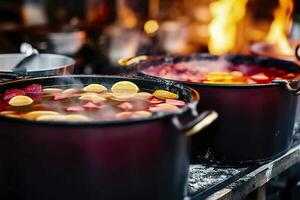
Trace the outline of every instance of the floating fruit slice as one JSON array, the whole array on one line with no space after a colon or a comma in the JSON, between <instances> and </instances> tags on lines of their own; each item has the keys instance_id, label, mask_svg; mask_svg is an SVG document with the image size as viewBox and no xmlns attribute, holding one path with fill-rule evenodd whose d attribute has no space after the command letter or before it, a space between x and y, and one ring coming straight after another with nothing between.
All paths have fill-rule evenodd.
<instances>
[{"instance_id":1,"label":"floating fruit slice","mask_svg":"<svg viewBox=\"0 0 300 200\"><path fill-rule=\"evenodd\" d=\"M60 93L62 94L55 94L55 97L54 95L53 100L61 100L70 98L80 96L80 95L75 93L71 94L66 94Z\"/></svg>"},{"instance_id":2,"label":"floating fruit slice","mask_svg":"<svg viewBox=\"0 0 300 200\"><path fill-rule=\"evenodd\" d=\"M25 106L29 105L33 103L33 101L30 97L26 96L16 96L12 98L9 101L9 105L17 107L21 106Z\"/></svg>"},{"instance_id":3,"label":"floating fruit slice","mask_svg":"<svg viewBox=\"0 0 300 200\"><path fill-rule=\"evenodd\" d=\"M154 96L150 93L146 92L138 92L135 96L134 98L139 99L149 99L153 97Z\"/></svg>"},{"instance_id":4,"label":"floating fruit slice","mask_svg":"<svg viewBox=\"0 0 300 200\"><path fill-rule=\"evenodd\" d=\"M17 112L13 111L3 111L1 112L0 113L2 115L6 115L15 114Z\"/></svg>"},{"instance_id":5,"label":"floating fruit slice","mask_svg":"<svg viewBox=\"0 0 300 200\"><path fill-rule=\"evenodd\" d=\"M10 90L6 90L3 96L3 100L6 101L8 101L12 98L16 96L25 96L25 91L18 89L8 89Z\"/></svg>"},{"instance_id":6,"label":"floating fruit slice","mask_svg":"<svg viewBox=\"0 0 300 200\"><path fill-rule=\"evenodd\" d=\"M153 114L151 112L145 111L138 111L134 112L121 112L116 114L115 117L118 119L126 119L133 118L135 119L140 118L144 118L149 117Z\"/></svg>"},{"instance_id":7,"label":"floating fruit slice","mask_svg":"<svg viewBox=\"0 0 300 200\"><path fill-rule=\"evenodd\" d=\"M73 114L71 115L67 115L64 117L66 121L72 121L70 122L79 121L89 121L89 118L86 116L78 114Z\"/></svg>"},{"instance_id":8,"label":"floating fruit slice","mask_svg":"<svg viewBox=\"0 0 300 200\"><path fill-rule=\"evenodd\" d=\"M286 73L286 78L288 79L292 79L296 77L296 74L292 73L288 73L287 75Z\"/></svg>"},{"instance_id":9,"label":"floating fruit slice","mask_svg":"<svg viewBox=\"0 0 300 200\"><path fill-rule=\"evenodd\" d=\"M247 84L257 84L257 82L251 79L247 79Z\"/></svg>"},{"instance_id":10,"label":"floating fruit slice","mask_svg":"<svg viewBox=\"0 0 300 200\"><path fill-rule=\"evenodd\" d=\"M102 93L96 94L100 97L105 98L105 99L110 98L112 97L112 93L110 92L104 92L106 93Z\"/></svg>"},{"instance_id":11,"label":"floating fruit slice","mask_svg":"<svg viewBox=\"0 0 300 200\"><path fill-rule=\"evenodd\" d=\"M81 106L71 106L67 108L66 111L71 112L79 112L84 111L84 108Z\"/></svg>"},{"instance_id":12,"label":"floating fruit slice","mask_svg":"<svg viewBox=\"0 0 300 200\"><path fill-rule=\"evenodd\" d=\"M124 102L124 103L118 105L118 107L126 111L130 110L134 107L133 106L132 104L128 102Z\"/></svg>"},{"instance_id":13,"label":"floating fruit slice","mask_svg":"<svg viewBox=\"0 0 300 200\"><path fill-rule=\"evenodd\" d=\"M178 107L174 105L170 104L169 104L163 103L165 104L158 104L158 105L154 107L150 107L149 110L149 111L154 112L168 112L178 110Z\"/></svg>"},{"instance_id":14,"label":"floating fruit slice","mask_svg":"<svg viewBox=\"0 0 300 200\"><path fill-rule=\"evenodd\" d=\"M157 104L164 103L164 101L156 98L152 98L150 101L151 104Z\"/></svg>"},{"instance_id":15,"label":"floating fruit slice","mask_svg":"<svg viewBox=\"0 0 300 200\"><path fill-rule=\"evenodd\" d=\"M83 88L84 91L89 92L101 93L102 92L107 91L107 88L105 86L98 84L91 84Z\"/></svg>"},{"instance_id":16,"label":"floating fruit slice","mask_svg":"<svg viewBox=\"0 0 300 200\"><path fill-rule=\"evenodd\" d=\"M66 94L74 94L79 92L79 90L74 88L70 88L65 90L61 93Z\"/></svg>"},{"instance_id":17,"label":"floating fruit slice","mask_svg":"<svg viewBox=\"0 0 300 200\"><path fill-rule=\"evenodd\" d=\"M109 99L116 101L123 102L127 102L132 100L132 98L117 98L113 96Z\"/></svg>"},{"instance_id":18,"label":"floating fruit slice","mask_svg":"<svg viewBox=\"0 0 300 200\"><path fill-rule=\"evenodd\" d=\"M236 78L240 78L244 76L244 74L242 72L238 71L233 71L229 73Z\"/></svg>"},{"instance_id":19,"label":"floating fruit slice","mask_svg":"<svg viewBox=\"0 0 300 200\"><path fill-rule=\"evenodd\" d=\"M65 121L65 116L63 115L44 115L40 116L37 118L35 119L38 121Z\"/></svg>"},{"instance_id":20,"label":"floating fruit slice","mask_svg":"<svg viewBox=\"0 0 300 200\"><path fill-rule=\"evenodd\" d=\"M166 102L166 104L169 104L181 107L185 106L186 104L184 101L171 99L167 99Z\"/></svg>"},{"instance_id":21,"label":"floating fruit slice","mask_svg":"<svg viewBox=\"0 0 300 200\"><path fill-rule=\"evenodd\" d=\"M27 95L30 94L42 94L43 90L41 85L39 84L34 84L30 85L24 88L24 90Z\"/></svg>"},{"instance_id":22,"label":"floating fruit slice","mask_svg":"<svg viewBox=\"0 0 300 200\"><path fill-rule=\"evenodd\" d=\"M6 116L6 117L17 118L21 118L21 116L16 114L9 114L7 115Z\"/></svg>"},{"instance_id":23,"label":"floating fruit slice","mask_svg":"<svg viewBox=\"0 0 300 200\"><path fill-rule=\"evenodd\" d=\"M250 78L255 81L259 83L268 83L270 80L270 78L266 75L263 73L257 73L259 74L252 75Z\"/></svg>"},{"instance_id":24,"label":"floating fruit slice","mask_svg":"<svg viewBox=\"0 0 300 200\"><path fill-rule=\"evenodd\" d=\"M207 75L207 80L210 81L214 81L214 82L218 81L222 81L226 78L225 77L229 75L229 73L227 72L212 72Z\"/></svg>"},{"instance_id":25,"label":"floating fruit slice","mask_svg":"<svg viewBox=\"0 0 300 200\"><path fill-rule=\"evenodd\" d=\"M95 104L91 102L86 103L84 106L83 104L83 108L88 109L101 109L105 107L105 106L100 105L100 106Z\"/></svg>"},{"instance_id":26,"label":"floating fruit slice","mask_svg":"<svg viewBox=\"0 0 300 200\"><path fill-rule=\"evenodd\" d=\"M176 106L171 104L165 103L163 104L158 104L156 107L164 108L172 110L176 110L179 108Z\"/></svg>"},{"instance_id":27,"label":"floating fruit slice","mask_svg":"<svg viewBox=\"0 0 300 200\"><path fill-rule=\"evenodd\" d=\"M151 112L145 111L137 111L133 113L131 117L132 118L146 118L151 116L153 114Z\"/></svg>"},{"instance_id":28,"label":"floating fruit slice","mask_svg":"<svg viewBox=\"0 0 300 200\"><path fill-rule=\"evenodd\" d=\"M129 81L121 81L114 84L111 89L113 97L121 99L131 98L135 96L139 90L139 89L137 85Z\"/></svg>"},{"instance_id":29,"label":"floating fruit slice","mask_svg":"<svg viewBox=\"0 0 300 200\"><path fill-rule=\"evenodd\" d=\"M41 116L46 115L61 115L57 112L53 111L46 111L40 110L42 111L35 111L29 112L24 115L25 118L31 119L35 119Z\"/></svg>"},{"instance_id":30,"label":"floating fruit slice","mask_svg":"<svg viewBox=\"0 0 300 200\"><path fill-rule=\"evenodd\" d=\"M165 90L156 90L153 94L153 96L157 97L156 98L164 100L169 99L177 99L180 97L176 94Z\"/></svg>"},{"instance_id":31,"label":"floating fruit slice","mask_svg":"<svg viewBox=\"0 0 300 200\"><path fill-rule=\"evenodd\" d=\"M118 113L114 116L118 119L127 119L131 117L132 116L132 112L121 112L119 113Z\"/></svg>"},{"instance_id":32,"label":"floating fruit slice","mask_svg":"<svg viewBox=\"0 0 300 200\"><path fill-rule=\"evenodd\" d=\"M78 96L92 95L97 95L97 93L93 92L84 92L86 93L82 93Z\"/></svg>"},{"instance_id":33,"label":"floating fruit slice","mask_svg":"<svg viewBox=\"0 0 300 200\"><path fill-rule=\"evenodd\" d=\"M56 94L61 93L64 91L62 89L58 88L45 88L44 90L43 88L43 93L46 94Z\"/></svg>"},{"instance_id":34,"label":"floating fruit slice","mask_svg":"<svg viewBox=\"0 0 300 200\"><path fill-rule=\"evenodd\" d=\"M99 103L105 101L106 101L106 99L95 94L84 94L86 95L82 95L79 99L85 101L89 101L95 103Z\"/></svg>"}]
</instances>

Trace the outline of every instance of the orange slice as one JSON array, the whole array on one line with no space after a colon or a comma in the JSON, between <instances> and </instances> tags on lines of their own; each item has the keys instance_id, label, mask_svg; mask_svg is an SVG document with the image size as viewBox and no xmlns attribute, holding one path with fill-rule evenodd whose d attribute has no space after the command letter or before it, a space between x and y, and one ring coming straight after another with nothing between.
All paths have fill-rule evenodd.
<instances>
[{"instance_id":1,"label":"orange slice","mask_svg":"<svg viewBox=\"0 0 300 200\"><path fill-rule=\"evenodd\" d=\"M176 94L165 90L156 90L153 94L153 96L157 97L156 98L164 100L169 99L177 99L180 97Z\"/></svg>"}]
</instances>

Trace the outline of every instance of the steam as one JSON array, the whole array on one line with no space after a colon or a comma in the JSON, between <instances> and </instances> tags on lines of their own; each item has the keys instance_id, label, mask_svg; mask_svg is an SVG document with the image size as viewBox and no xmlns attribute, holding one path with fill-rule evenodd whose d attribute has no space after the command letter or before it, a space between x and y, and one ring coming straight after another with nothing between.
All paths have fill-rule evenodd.
<instances>
[{"instance_id":1,"label":"steam","mask_svg":"<svg viewBox=\"0 0 300 200\"><path fill-rule=\"evenodd\" d=\"M155 76L163 77L164 78L182 81L190 80L194 78L201 79L205 79L209 73L215 73L226 72L239 71L246 75L256 74L256 68L249 67L250 63L235 63L229 60L225 56L221 56L216 59L212 60L204 59L199 59L191 57L189 60L185 60L180 62L173 63L168 61L159 65L154 65L144 69L143 72L150 75Z\"/></svg>"}]
</instances>

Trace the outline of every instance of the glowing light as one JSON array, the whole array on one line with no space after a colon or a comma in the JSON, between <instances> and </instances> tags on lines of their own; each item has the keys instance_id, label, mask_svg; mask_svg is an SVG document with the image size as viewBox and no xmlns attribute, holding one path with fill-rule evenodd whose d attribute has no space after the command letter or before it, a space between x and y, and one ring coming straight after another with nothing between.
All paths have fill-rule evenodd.
<instances>
[{"instance_id":1,"label":"glowing light","mask_svg":"<svg viewBox=\"0 0 300 200\"><path fill-rule=\"evenodd\" d=\"M291 27L292 19L291 21L291 16L293 9L293 0L279 0L279 6L274 12L274 20L271 25L270 30L266 38L267 42L277 45L279 51L283 54L288 55L292 55L293 51L289 43L286 32Z\"/></svg>"},{"instance_id":2,"label":"glowing light","mask_svg":"<svg viewBox=\"0 0 300 200\"><path fill-rule=\"evenodd\" d=\"M159 25L157 21L155 20L148 20L144 25L144 30L146 33L151 35L152 34L156 33L159 29Z\"/></svg>"},{"instance_id":3,"label":"glowing light","mask_svg":"<svg viewBox=\"0 0 300 200\"><path fill-rule=\"evenodd\" d=\"M209 8L212 16L212 20L209 26L209 36L208 46L210 53L215 54L221 54L229 52L233 50L235 46L236 40L237 25L244 17L246 13L246 5L249 0L218 0L218 1L211 3Z\"/></svg>"}]
</instances>

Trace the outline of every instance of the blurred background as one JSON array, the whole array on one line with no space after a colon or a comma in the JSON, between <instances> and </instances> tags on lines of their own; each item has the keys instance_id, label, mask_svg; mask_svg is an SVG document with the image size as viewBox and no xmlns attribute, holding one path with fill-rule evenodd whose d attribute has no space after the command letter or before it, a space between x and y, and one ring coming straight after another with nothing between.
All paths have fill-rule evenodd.
<instances>
[{"instance_id":1,"label":"blurred background","mask_svg":"<svg viewBox=\"0 0 300 200\"><path fill-rule=\"evenodd\" d=\"M176 54L180 55L198 52L208 52L214 54L234 53L251 54L251 45L263 41L276 45L282 54L293 54L292 48L294 40L300 39L300 2L296 0L75 0L0 0L0 53L19 52L19 47L22 42L29 42L41 52L57 53L72 56L78 61L77 73L105 73L110 74L114 73L119 59L139 55Z\"/></svg>"}]
</instances>

